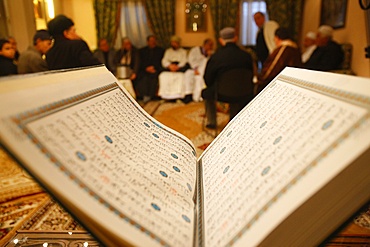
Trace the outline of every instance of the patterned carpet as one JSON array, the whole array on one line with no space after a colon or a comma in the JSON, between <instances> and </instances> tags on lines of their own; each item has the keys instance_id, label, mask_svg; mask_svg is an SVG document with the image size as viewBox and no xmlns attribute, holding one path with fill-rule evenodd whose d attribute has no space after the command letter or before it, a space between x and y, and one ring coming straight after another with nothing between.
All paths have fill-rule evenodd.
<instances>
[{"instance_id":1,"label":"patterned carpet","mask_svg":"<svg viewBox=\"0 0 370 247\"><path fill-rule=\"evenodd\" d=\"M30 176L11 159L4 150L0 149L0 228L0 246L3 246L21 225L21 223L28 219L47 201L49 201L49 197L36 182L34 182Z\"/></svg>"},{"instance_id":2,"label":"patterned carpet","mask_svg":"<svg viewBox=\"0 0 370 247\"><path fill-rule=\"evenodd\" d=\"M66 212L46 194L28 174L17 165L4 151L0 149L0 246L3 246L16 234L17 230L34 230L47 231L52 230L56 231L61 230L84 230L81 226ZM172 103L161 101L148 102L144 107L145 110L163 124L168 126L176 130L189 138L197 149L197 153L198 157L214 138L214 133L208 133L203 130L202 124L204 113L204 105L201 103L190 103L185 105L181 102ZM354 234L361 233L370 235L370 205L363 208L362 212L352 220L350 225L342 231ZM228 116L224 112L224 105L219 105L218 120L221 128L225 126L228 120ZM362 246L370 246L370 239L368 238ZM332 246L330 242L326 246ZM338 241L343 242L340 238Z\"/></svg>"}]
</instances>

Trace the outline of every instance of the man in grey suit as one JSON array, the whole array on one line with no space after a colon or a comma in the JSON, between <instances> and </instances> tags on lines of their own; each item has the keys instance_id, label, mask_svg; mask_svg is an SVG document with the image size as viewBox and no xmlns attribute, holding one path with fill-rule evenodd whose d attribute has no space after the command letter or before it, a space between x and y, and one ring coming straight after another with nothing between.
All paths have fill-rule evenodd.
<instances>
[{"instance_id":1,"label":"man in grey suit","mask_svg":"<svg viewBox=\"0 0 370 247\"><path fill-rule=\"evenodd\" d=\"M112 47L111 49L110 46L106 38L101 38L103 39L100 39L98 44L98 48L94 53L93 55L103 64L114 74L116 73L116 67L114 61L115 51Z\"/></svg>"}]
</instances>

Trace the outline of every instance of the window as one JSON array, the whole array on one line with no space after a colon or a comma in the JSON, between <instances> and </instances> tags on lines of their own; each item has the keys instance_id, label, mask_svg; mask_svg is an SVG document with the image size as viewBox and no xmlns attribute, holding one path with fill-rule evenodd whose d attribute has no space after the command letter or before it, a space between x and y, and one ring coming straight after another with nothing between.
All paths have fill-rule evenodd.
<instances>
[{"instance_id":1,"label":"window","mask_svg":"<svg viewBox=\"0 0 370 247\"><path fill-rule=\"evenodd\" d=\"M127 37L131 40L132 44L138 48L140 48L146 45L146 37L150 34L150 30L147 21L145 9L142 1L134 0L122 1L121 16L120 25L117 38L115 48L121 48L121 40L123 37Z\"/></svg>"},{"instance_id":2,"label":"window","mask_svg":"<svg viewBox=\"0 0 370 247\"><path fill-rule=\"evenodd\" d=\"M241 2L241 6L240 11L241 9L240 18L240 33L239 38L241 45L255 45L256 38L256 34L258 30L258 28L255 23L254 21L253 14L259 11L265 13L266 19L267 21L268 19L266 5L265 1L261 0L242 0Z\"/></svg>"}]
</instances>

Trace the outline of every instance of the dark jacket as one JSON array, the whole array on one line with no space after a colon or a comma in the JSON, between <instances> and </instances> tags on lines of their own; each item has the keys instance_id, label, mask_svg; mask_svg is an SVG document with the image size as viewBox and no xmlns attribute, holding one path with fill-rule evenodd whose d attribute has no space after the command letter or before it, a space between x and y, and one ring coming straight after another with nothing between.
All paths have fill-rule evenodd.
<instances>
[{"instance_id":1,"label":"dark jacket","mask_svg":"<svg viewBox=\"0 0 370 247\"><path fill-rule=\"evenodd\" d=\"M86 42L82 40L70 40L62 36L58 36L60 37L55 37L55 42L51 49L46 53L46 59L48 66L50 70L62 69L83 67L101 64L101 63L98 59L94 57L88 46Z\"/></svg>"},{"instance_id":2,"label":"dark jacket","mask_svg":"<svg viewBox=\"0 0 370 247\"><path fill-rule=\"evenodd\" d=\"M101 50L97 49L93 54L94 58L95 57L103 64L114 74L116 73L116 66L114 62L115 54L116 53L114 49L111 49L106 53Z\"/></svg>"},{"instance_id":3,"label":"dark jacket","mask_svg":"<svg viewBox=\"0 0 370 247\"><path fill-rule=\"evenodd\" d=\"M121 61L122 57L126 55L127 51L128 50L125 50L121 49L117 51L114 60L114 62L116 66L123 65L127 65L131 68L133 72L137 74L139 69L139 53L138 49L133 46L132 47L131 61L129 64L121 63Z\"/></svg>"},{"instance_id":4,"label":"dark jacket","mask_svg":"<svg viewBox=\"0 0 370 247\"><path fill-rule=\"evenodd\" d=\"M5 76L15 74L17 74L17 66L14 64L13 59L8 58L1 55L0 56L0 76Z\"/></svg>"},{"instance_id":5,"label":"dark jacket","mask_svg":"<svg viewBox=\"0 0 370 247\"><path fill-rule=\"evenodd\" d=\"M143 47L139 51L140 60L139 73L138 77L145 76L147 76L158 77L159 73L163 71L161 61L163 57L164 53L164 49L158 46L154 47L155 48L150 48L147 46ZM154 66L156 72L155 74L151 74L145 71L148 66Z\"/></svg>"},{"instance_id":6,"label":"dark jacket","mask_svg":"<svg viewBox=\"0 0 370 247\"><path fill-rule=\"evenodd\" d=\"M207 88L212 88L214 85L217 77L224 72L231 69L238 68L245 68L249 69L253 72L253 63L252 58L250 54L243 50L234 43L229 42L224 46L219 49L215 54L211 56L207 64L204 75L204 79L207 86Z\"/></svg>"},{"instance_id":7,"label":"dark jacket","mask_svg":"<svg viewBox=\"0 0 370 247\"><path fill-rule=\"evenodd\" d=\"M300 51L295 43L289 40L284 40L281 45L276 48L268 57L264 63L260 74L258 77L258 92L262 91L263 88L267 86L269 82L273 80L286 66L293 67L302 67L301 55Z\"/></svg>"},{"instance_id":8,"label":"dark jacket","mask_svg":"<svg viewBox=\"0 0 370 247\"><path fill-rule=\"evenodd\" d=\"M304 65L305 68L310 69L322 71L325 71L339 69L342 63L344 58L344 54L342 49L340 45L337 43L333 41L329 41L329 42L326 46L318 47L316 48L309 59Z\"/></svg>"}]
</instances>

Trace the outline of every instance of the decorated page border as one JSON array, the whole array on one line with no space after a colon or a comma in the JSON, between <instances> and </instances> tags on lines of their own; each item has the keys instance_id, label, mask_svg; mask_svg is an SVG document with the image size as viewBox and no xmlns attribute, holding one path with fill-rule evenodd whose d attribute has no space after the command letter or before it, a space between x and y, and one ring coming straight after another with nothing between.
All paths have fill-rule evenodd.
<instances>
[{"instance_id":1,"label":"decorated page border","mask_svg":"<svg viewBox=\"0 0 370 247\"><path fill-rule=\"evenodd\" d=\"M170 246L167 242L160 238L150 231L142 226L137 222L133 220L128 216L124 214L104 200L85 184L73 175L73 172L69 170L46 148L42 144L26 127L27 123L44 117L65 109L71 107L95 97L99 96L114 90L118 89L122 90L116 83L112 83L105 86L91 90L81 94L65 99L25 112L16 115L11 118L13 122L17 125L40 150L59 170L71 180L72 180L85 191L88 195L113 212L123 220L156 241L163 246ZM130 101L147 120L153 123L156 127L164 130L169 133L174 135L183 140L193 149L192 154L196 156L194 148L183 138L163 128L161 124L151 119L142 111L139 108L135 103L130 100ZM124 92L123 94L127 99L128 97Z\"/></svg>"},{"instance_id":2,"label":"decorated page border","mask_svg":"<svg viewBox=\"0 0 370 247\"><path fill-rule=\"evenodd\" d=\"M370 120L370 97L322 85L283 75L281 75L270 83L269 87L273 87L277 82L278 80L309 90L358 106L367 109L367 113L355 123L325 150L319 155L303 170L264 205L252 218L230 241L226 246L231 246L235 244L252 226L276 201L299 181L303 177L322 160L342 143L358 128ZM200 231L204 230L201 223L199 227ZM202 222L200 218L199 222Z\"/></svg>"}]
</instances>

